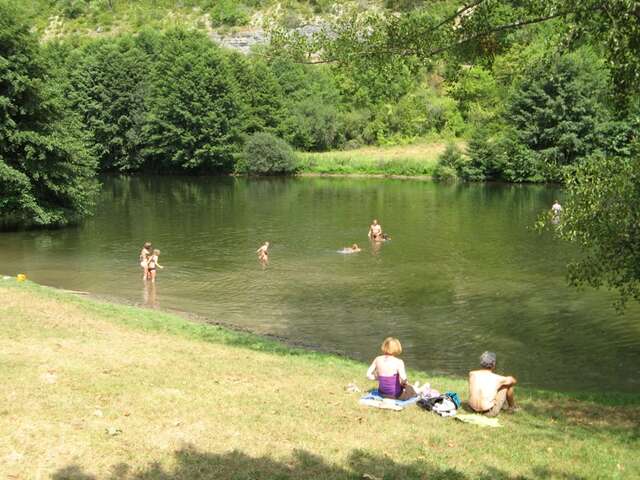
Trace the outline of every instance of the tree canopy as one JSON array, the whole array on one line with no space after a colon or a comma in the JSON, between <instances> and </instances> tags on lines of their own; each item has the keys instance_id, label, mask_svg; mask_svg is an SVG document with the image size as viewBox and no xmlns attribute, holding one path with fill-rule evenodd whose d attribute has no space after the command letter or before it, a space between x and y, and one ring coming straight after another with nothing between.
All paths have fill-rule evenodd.
<instances>
[{"instance_id":1,"label":"tree canopy","mask_svg":"<svg viewBox=\"0 0 640 480\"><path fill-rule=\"evenodd\" d=\"M49 76L46 63L41 56L37 40L29 31L29 26L9 2L2 0L0 4L0 209L2 222L6 224L49 225L63 225L74 221L90 212L97 189L95 159L85 147L79 117L66 108L60 91L54 79Z\"/></svg>"}]
</instances>

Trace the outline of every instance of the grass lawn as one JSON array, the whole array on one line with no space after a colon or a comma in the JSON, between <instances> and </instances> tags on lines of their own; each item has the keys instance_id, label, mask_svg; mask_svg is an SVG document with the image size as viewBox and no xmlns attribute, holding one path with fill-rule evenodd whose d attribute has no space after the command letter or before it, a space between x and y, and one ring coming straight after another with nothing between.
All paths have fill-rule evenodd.
<instances>
[{"instance_id":1,"label":"grass lawn","mask_svg":"<svg viewBox=\"0 0 640 480\"><path fill-rule=\"evenodd\" d=\"M357 394L346 393L344 387L354 380L363 388L373 384L364 380L366 365L340 357L294 349L255 336L191 322L172 314L99 302L31 284L5 280L0 285L0 479L285 479L543 479L640 478L640 396L624 395L583 396L517 389L522 411L499 417L503 428L485 429L430 415L414 406L400 413L359 407ZM455 390L466 398L466 384L463 378L441 378L413 371L410 377L429 381L439 390Z\"/></svg>"},{"instance_id":2,"label":"grass lawn","mask_svg":"<svg viewBox=\"0 0 640 480\"><path fill-rule=\"evenodd\" d=\"M385 147L367 147L351 150L316 153L298 153L299 165L302 173L323 174L368 174L410 176L429 176L433 173L438 157L446 147L446 143L440 142L426 143ZM457 142L462 149L464 142Z\"/></svg>"}]
</instances>

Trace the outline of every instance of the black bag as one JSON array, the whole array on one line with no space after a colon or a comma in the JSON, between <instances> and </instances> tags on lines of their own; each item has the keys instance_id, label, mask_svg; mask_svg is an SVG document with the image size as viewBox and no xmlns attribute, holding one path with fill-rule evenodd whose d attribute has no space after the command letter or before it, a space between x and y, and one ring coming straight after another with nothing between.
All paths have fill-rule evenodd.
<instances>
[{"instance_id":1,"label":"black bag","mask_svg":"<svg viewBox=\"0 0 640 480\"><path fill-rule=\"evenodd\" d=\"M417 405L427 411L431 411L433 410L433 406L437 404L437 403L441 403L445 398L445 396L441 395L442 396L433 397L425 399L422 399L418 400Z\"/></svg>"}]
</instances>

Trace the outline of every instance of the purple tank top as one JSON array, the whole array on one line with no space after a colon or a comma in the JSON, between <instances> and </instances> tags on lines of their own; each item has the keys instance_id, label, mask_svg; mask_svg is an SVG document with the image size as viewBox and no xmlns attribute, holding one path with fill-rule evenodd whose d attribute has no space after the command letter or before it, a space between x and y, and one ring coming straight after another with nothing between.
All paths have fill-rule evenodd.
<instances>
[{"instance_id":1,"label":"purple tank top","mask_svg":"<svg viewBox=\"0 0 640 480\"><path fill-rule=\"evenodd\" d=\"M392 397L399 397L402 392L402 387L400 381L399 374L396 374L392 376L378 376L379 384L378 389L381 395Z\"/></svg>"}]
</instances>

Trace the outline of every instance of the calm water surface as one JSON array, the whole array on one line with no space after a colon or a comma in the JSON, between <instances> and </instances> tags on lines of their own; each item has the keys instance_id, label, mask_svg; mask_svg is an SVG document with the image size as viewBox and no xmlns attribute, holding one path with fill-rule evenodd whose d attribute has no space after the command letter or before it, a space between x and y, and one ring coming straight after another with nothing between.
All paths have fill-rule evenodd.
<instances>
[{"instance_id":1,"label":"calm water surface","mask_svg":"<svg viewBox=\"0 0 640 480\"><path fill-rule=\"evenodd\" d=\"M574 253L549 235L538 235L530 228L541 209L548 208L559 193L550 187L489 185L439 185L424 181L321 178L267 179L128 177L106 179L96 216L77 228L53 231L0 233L0 272L7 274L26 273L33 281L57 287L80 290L154 307L185 310L211 319L335 350L366 361L372 359L385 335L400 337L409 367L462 375L476 364L479 354L486 349L496 350L501 368L517 375L523 384L555 389L637 391L640 386L640 309L632 307L621 317L614 311L610 294L588 290L580 292L565 286L565 265ZM156 287L145 286L136 260L142 243L149 238L162 252L159 260L166 268L159 272ZM371 218L378 218L393 240L376 248L365 237ZM253 253L264 240L272 241L270 265L263 270ZM337 250L356 241L364 251L354 255L338 255Z\"/></svg>"}]
</instances>

